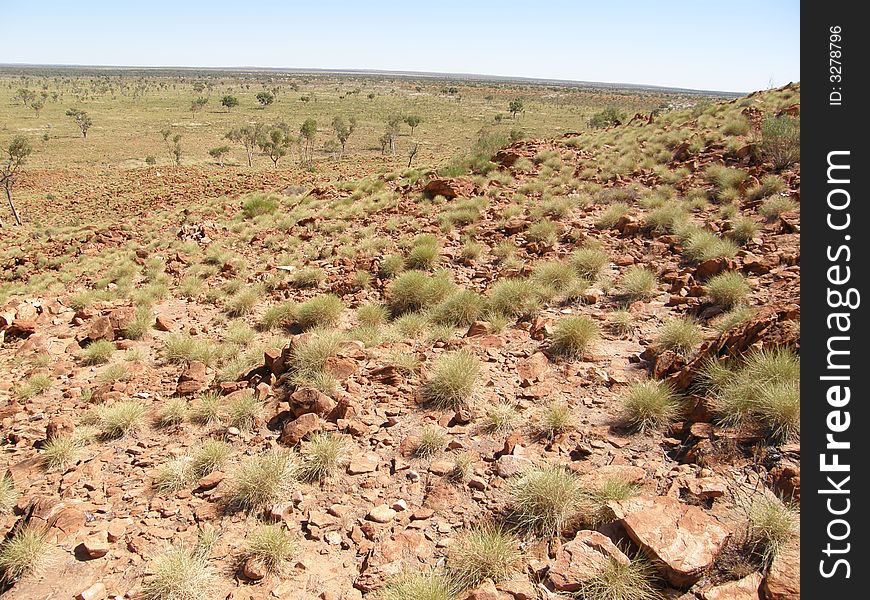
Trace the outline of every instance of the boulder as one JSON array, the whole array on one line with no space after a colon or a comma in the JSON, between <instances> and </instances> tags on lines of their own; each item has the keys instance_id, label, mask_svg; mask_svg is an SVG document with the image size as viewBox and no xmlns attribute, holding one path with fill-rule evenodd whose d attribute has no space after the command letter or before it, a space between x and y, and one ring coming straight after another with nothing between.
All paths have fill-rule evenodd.
<instances>
[{"instance_id":1,"label":"boulder","mask_svg":"<svg viewBox=\"0 0 870 600\"><path fill-rule=\"evenodd\" d=\"M672 585L679 588L687 588L694 584L712 564L729 537L731 532L717 520L696 506L687 505L674 498L662 496L648 497L635 498L610 504L613 510L630 537L657 566Z\"/></svg>"},{"instance_id":2,"label":"boulder","mask_svg":"<svg viewBox=\"0 0 870 600\"><path fill-rule=\"evenodd\" d=\"M762 582L762 574L755 572L741 579L712 587L700 592L700 596L702 600L759 600L759 588Z\"/></svg>"},{"instance_id":3,"label":"boulder","mask_svg":"<svg viewBox=\"0 0 870 600\"><path fill-rule=\"evenodd\" d=\"M800 591L800 540L796 539L784 547L775 557L763 584L763 596L765 600L799 600L801 596Z\"/></svg>"},{"instance_id":4,"label":"boulder","mask_svg":"<svg viewBox=\"0 0 870 600\"><path fill-rule=\"evenodd\" d=\"M322 416L328 415L335 407L336 403L332 398L313 388L300 388L293 393L290 397L290 409L297 418L305 414L312 413Z\"/></svg>"},{"instance_id":5,"label":"boulder","mask_svg":"<svg viewBox=\"0 0 870 600\"><path fill-rule=\"evenodd\" d=\"M290 445L295 445L302 441L309 434L319 431L321 427L320 419L316 413L306 413L294 420L285 424L283 428L279 439L282 443Z\"/></svg>"},{"instance_id":6,"label":"boulder","mask_svg":"<svg viewBox=\"0 0 870 600\"><path fill-rule=\"evenodd\" d=\"M101 316L94 319L90 325L86 337L91 342L100 340L113 341L115 338L114 333L114 329L109 318L105 316Z\"/></svg>"},{"instance_id":7,"label":"boulder","mask_svg":"<svg viewBox=\"0 0 870 600\"><path fill-rule=\"evenodd\" d=\"M548 576L555 590L562 592L575 592L580 590L585 582L596 577L604 571L612 560L627 566L631 561L608 537L596 531L583 530L577 533L573 540L563 545L557 550L555 562L550 568Z\"/></svg>"},{"instance_id":8,"label":"boulder","mask_svg":"<svg viewBox=\"0 0 870 600\"><path fill-rule=\"evenodd\" d=\"M197 361L191 361L188 365L180 374L176 388L176 394L181 395L190 395L198 393L207 387L210 381L210 378L207 373L207 368L204 363Z\"/></svg>"},{"instance_id":9,"label":"boulder","mask_svg":"<svg viewBox=\"0 0 870 600\"><path fill-rule=\"evenodd\" d=\"M449 179L444 179L440 178L430 180L423 189L423 194L428 198L433 198L436 196L441 196L449 200L458 197L467 197L472 195L474 188L474 184L467 180L455 178Z\"/></svg>"}]
</instances>

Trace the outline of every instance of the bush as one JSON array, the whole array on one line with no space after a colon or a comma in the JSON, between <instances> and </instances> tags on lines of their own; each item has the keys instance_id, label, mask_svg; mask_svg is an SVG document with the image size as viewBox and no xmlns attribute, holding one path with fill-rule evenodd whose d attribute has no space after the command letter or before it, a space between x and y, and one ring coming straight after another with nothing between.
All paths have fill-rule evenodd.
<instances>
[{"instance_id":1,"label":"bush","mask_svg":"<svg viewBox=\"0 0 870 600\"><path fill-rule=\"evenodd\" d=\"M92 365L103 364L108 362L116 348L114 343L104 340L99 340L92 343L80 352L78 356L83 365Z\"/></svg>"},{"instance_id":2,"label":"bush","mask_svg":"<svg viewBox=\"0 0 870 600\"><path fill-rule=\"evenodd\" d=\"M252 391L246 391L246 393L236 396L227 406L228 423L232 426L244 431L251 429L259 416L261 415L263 407L262 403L257 399Z\"/></svg>"},{"instance_id":3,"label":"bush","mask_svg":"<svg viewBox=\"0 0 870 600\"><path fill-rule=\"evenodd\" d=\"M509 278L495 282L489 292L489 307L492 312L498 313L511 317L527 317L533 315L539 308L541 304L541 298L539 289L533 282L527 279L515 278Z\"/></svg>"},{"instance_id":4,"label":"bush","mask_svg":"<svg viewBox=\"0 0 870 600\"><path fill-rule=\"evenodd\" d=\"M628 335L634 332L636 328L632 315L626 310L615 310L609 315L608 322L612 331L618 335Z\"/></svg>"},{"instance_id":5,"label":"bush","mask_svg":"<svg viewBox=\"0 0 870 600\"><path fill-rule=\"evenodd\" d=\"M574 269L567 263L559 261L546 261L536 265L531 277L541 288L549 293L548 295L564 293L572 288L572 286L577 280L577 276Z\"/></svg>"},{"instance_id":6,"label":"bush","mask_svg":"<svg viewBox=\"0 0 870 600\"><path fill-rule=\"evenodd\" d=\"M219 355L219 348L210 341L198 339L186 334L172 334L165 340L163 352L165 358L168 362L177 364L198 361L208 365L213 365Z\"/></svg>"},{"instance_id":7,"label":"bush","mask_svg":"<svg viewBox=\"0 0 870 600\"><path fill-rule=\"evenodd\" d=\"M226 303L226 313L231 317L238 317L250 314L256 306L258 302L262 297L262 291L255 287L240 291L232 296Z\"/></svg>"},{"instance_id":8,"label":"bush","mask_svg":"<svg viewBox=\"0 0 870 600\"><path fill-rule=\"evenodd\" d=\"M631 557L629 564L624 564L613 559L609 559L605 568L595 576L582 582L576 596L585 600L660 600L664 597L657 589L654 584L657 578L656 570L652 564L642 556Z\"/></svg>"},{"instance_id":9,"label":"bush","mask_svg":"<svg viewBox=\"0 0 870 600\"><path fill-rule=\"evenodd\" d=\"M661 350L670 350L682 354L690 354L699 343L703 340L703 336L697 324L689 318L677 317L667 321L662 325L657 333L655 344Z\"/></svg>"},{"instance_id":10,"label":"bush","mask_svg":"<svg viewBox=\"0 0 870 600\"><path fill-rule=\"evenodd\" d=\"M450 296L434 307L430 316L431 320L436 324L454 327L466 327L478 319L482 313L485 305L485 300L479 293L469 290L462 290Z\"/></svg>"},{"instance_id":11,"label":"bush","mask_svg":"<svg viewBox=\"0 0 870 600\"><path fill-rule=\"evenodd\" d=\"M306 267L295 272L292 277L291 280L294 285L301 288L316 287L323 283L326 279L326 272L322 269L314 267Z\"/></svg>"},{"instance_id":12,"label":"bush","mask_svg":"<svg viewBox=\"0 0 870 600\"><path fill-rule=\"evenodd\" d=\"M788 116L768 117L763 121L761 130L762 136L762 154L771 161L775 169L781 170L800 160L800 119Z\"/></svg>"},{"instance_id":13,"label":"bush","mask_svg":"<svg viewBox=\"0 0 870 600\"><path fill-rule=\"evenodd\" d=\"M199 479L221 468L226 462L232 453L232 446L225 441L214 439L210 439L205 441L191 454L190 467L193 478Z\"/></svg>"},{"instance_id":14,"label":"bush","mask_svg":"<svg viewBox=\"0 0 870 600\"><path fill-rule=\"evenodd\" d=\"M447 437L440 428L433 426L426 426L420 432L418 442L414 452L417 457L424 458L431 457L443 451L447 444Z\"/></svg>"},{"instance_id":15,"label":"bush","mask_svg":"<svg viewBox=\"0 0 870 600\"><path fill-rule=\"evenodd\" d=\"M708 364L703 375L713 393L713 407L725 424L737 426L757 422L776 440L796 438L800 431L800 358L789 349L759 350L748 355L737 365L725 366L715 363Z\"/></svg>"},{"instance_id":16,"label":"bush","mask_svg":"<svg viewBox=\"0 0 870 600\"><path fill-rule=\"evenodd\" d=\"M626 118L624 112L615 107L608 107L592 115L587 122L587 126L590 128L597 129L620 125Z\"/></svg>"},{"instance_id":17,"label":"bush","mask_svg":"<svg viewBox=\"0 0 870 600\"><path fill-rule=\"evenodd\" d=\"M177 425L183 422L188 412L187 402L182 398L169 398L160 409L157 424L162 427L169 427Z\"/></svg>"},{"instance_id":18,"label":"bush","mask_svg":"<svg viewBox=\"0 0 870 600\"><path fill-rule=\"evenodd\" d=\"M548 219L544 219L535 222L527 228L526 236L529 240L548 245L554 245L558 239L558 226L553 222Z\"/></svg>"},{"instance_id":19,"label":"bush","mask_svg":"<svg viewBox=\"0 0 870 600\"><path fill-rule=\"evenodd\" d=\"M487 579L497 583L510 578L519 571L523 555L519 547L519 540L512 535L497 527L490 524L484 524L465 531L448 549L448 570L462 588L473 588Z\"/></svg>"},{"instance_id":20,"label":"bush","mask_svg":"<svg viewBox=\"0 0 870 600\"><path fill-rule=\"evenodd\" d=\"M503 433L513 429L520 415L516 405L502 401L490 408L486 415L486 429L495 433Z\"/></svg>"},{"instance_id":21,"label":"bush","mask_svg":"<svg viewBox=\"0 0 870 600\"><path fill-rule=\"evenodd\" d=\"M555 353L572 358L580 358L589 349L590 345L600 337L600 331L598 326L591 318L584 316L562 318L557 322L553 329L552 344L552 349Z\"/></svg>"},{"instance_id":22,"label":"bush","mask_svg":"<svg viewBox=\"0 0 870 600\"><path fill-rule=\"evenodd\" d=\"M308 441L303 443L302 456L303 460L300 469L300 478L308 482L322 481L336 474L339 468L347 460L347 449L341 437L331 433L314 433L309 436Z\"/></svg>"},{"instance_id":23,"label":"bush","mask_svg":"<svg viewBox=\"0 0 870 600\"><path fill-rule=\"evenodd\" d=\"M431 379L425 384L423 391L423 397L429 402L441 408L447 408L454 409L467 403L470 399L476 383L480 367L477 357L468 350L461 350L450 354L443 355L436 361Z\"/></svg>"},{"instance_id":24,"label":"bush","mask_svg":"<svg viewBox=\"0 0 870 600\"><path fill-rule=\"evenodd\" d=\"M744 245L757 236L761 229L758 223L750 217L743 217L735 219L726 235L731 239L740 245Z\"/></svg>"},{"instance_id":25,"label":"bush","mask_svg":"<svg viewBox=\"0 0 870 600\"><path fill-rule=\"evenodd\" d=\"M769 567L776 555L792 540L797 538L799 534L799 521L797 511L782 502L766 494L761 494L754 499L750 505L748 512L748 534L750 543L754 546L755 551L760 554L765 565Z\"/></svg>"},{"instance_id":26,"label":"bush","mask_svg":"<svg viewBox=\"0 0 870 600\"><path fill-rule=\"evenodd\" d=\"M261 564L271 573L280 573L288 562L292 559L296 552L295 545L280 524L262 526L252 532L248 537L247 555Z\"/></svg>"},{"instance_id":27,"label":"bush","mask_svg":"<svg viewBox=\"0 0 870 600\"><path fill-rule=\"evenodd\" d=\"M737 253L738 248L733 242L719 237L711 231L699 228L689 234L684 243L683 254L693 262L702 262L708 260L722 258L731 258Z\"/></svg>"},{"instance_id":28,"label":"bush","mask_svg":"<svg viewBox=\"0 0 870 600\"><path fill-rule=\"evenodd\" d=\"M214 584L217 574L204 556L199 553L183 549L175 549L157 558L151 566L152 575L144 581L142 593L145 600L192 600L209 597L214 588Z\"/></svg>"},{"instance_id":29,"label":"bush","mask_svg":"<svg viewBox=\"0 0 870 600\"><path fill-rule=\"evenodd\" d=\"M384 306L377 304L365 304L358 307L356 311L357 320L362 327L377 327L385 324L389 318L389 312Z\"/></svg>"},{"instance_id":30,"label":"bush","mask_svg":"<svg viewBox=\"0 0 870 600\"><path fill-rule=\"evenodd\" d=\"M401 274L388 285L385 290L388 304L394 314L399 315L409 312L413 312L433 305L444 299L453 291L454 287L447 274L438 274L431 277L418 270L413 270Z\"/></svg>"},{"instance_id":31,"label":"bush","mask_svg":"<svg viewBox=\"0 0 870 600\"><path fill-rule=\"evenodd\" d=\"M447 575L436 572L404 572L393 578L377 595L377 600L454 600L459 591L458 587Z\"/></svg>"},{"instance_id":32,"label":"bush","mask_svg":"<svg viewBox=\"0 0 870 600\"><path fill-rule=\"evenodd\" d=\"M796 202L789 198L777 196L766 199L759 207L757 212L769 222L772 222L779 218L781 214L799 208L799 206Z\"/></svg>"},{"instance_id":33,"label":"bush","mask_svg":"<svg viewBox=\"0 0 870 600\"><path fill-rule=\"evenodd\" d=\"M306 330L321 327L329 327L336 324L344 308L342 301L336 296L332 294L325 294L301 303L297 305L294 311L294 320L300 327Z\"/></svg>"},{"instance_id":34,"label":"bush","mask_svg":"<svg viewBox=\"0 0 870 600\"><path fill-rule=\"evenodd\" d=\"M249 219L265 214L273 213L278 207L279 203L277 199L271 195L260 193L252 193L243 200L242 209L245 217Z\"/></svg>"},{"instance_id":35,"label":"bush","mask_svg":"<svg viewBox=\"0 0 870 600\"><path fill-rule=\"evenodd\" d=\"M103 437L109 439L119 438L139 429L143 423L145 412L145 407L142 403L135 401L123 401L112 405L99 407L96 412L97 424Z\"/></svg>"},{"instance_id":36,"label":"bush","mask_svg":"<svg viewBox=\"0 0 870 600\"><path fill-rule=\"evenodd\" d=\"M49 546L44 533L32 527L25 527L18 530L12 538L4 540L0 546L0 572L2 576L1 580L9 585L29 573L39 573L46 567L49 559Z\"/></svg>"},{"instance_id":37,"label":"bush","mask_svg":"<svg viewBox=\"0 0 870 600\"><path fill-rule=\"evenodd\" d=\"M628 213L630 208L627 204L621 203L616 203L609 206L599 217L595 224L598 229L609 229L614 227L620 219Z\"/></svg>"},{"instance_id":38,"label":"bush","mask_svg":"<svg viewBox=\"0 0 870 600\"><path fill-rule=\"evenodd\" d=\"M623 423L635 430L642 432L648 430L667 426L676 418L679 412L679 402L677 397L667 384L654 380L645 380L631 384L621 398Z\"/></svg>"},{"instance_id":39,"label":"bush","mask_svg":"<svg viewBox=\"0 0 870 600\"><path fill-rule=\"evenodd\" d=\"M620 289L622 293L630 299L634 300L651 298L657 294L657 279L655 273L639 265L631 265L623 274L620 283Z\"/></svg>"},{"instance_id":40,"label":"bush","mask_svg":"<svg viewBox=\"0 0 870 600\"><path fill-rule=\"evenodd\" d=\"M284 449L275 448L250 457L238 467L234 475L228 499L230 506L244 510L259 510L287 498L294 487L298 469L296 459L292 453Z\"/></svg>"},{"instance_id":41,"label":"bush","mask_svg":"<svg viewBox=\"0 0 870 600\"><path fill-rule=\"evenodd\" d=\"M581 483L577 475L560 466L547 466L527 470L511 482L509 492L513 515L519 525L548 536L558 536L571 522L577 518L583 491Z\"/></svg>"},{"instance_id":42,"label":"bush","mask_svg":"<svg viewBox=\"0 0 870 600\"><path fill-rule=\"evenodd\" d=\"M569 405L559 402L553 402L544 410L541 420L541 431L547 438L552 439L558 434L568 429L571 425L572 412Z\"/></svg>"},{"instance_id":43,"label":"bush","mask_svg":"<svg viewBox=\"0 0 870 600\"><path fill-rule=\"evenodd\" d=\"M412 247L410 251L406 262L409 267L413 269L430 269L437 263L440 250L438 243L430 243L426 242Z\"/></svg>"},{"instance_id":44,"label":"bush","mask_svg":"<svg viewBox=\"0 0 870 600\"><path fill-rule=\"evenodd\" d=\"M708 280L706 285L708 294L715 303L726 308L730 308L743 302L751 290L746 278L740 273L736 271L728 271L712 277Z\"/></svg>"},{"instance_id":45,"label":"bush","mask_svg":"<svg viewBox=\"0 0 870 600\"><path fill-rule=\"evenodd\" d=\"M593 281L597 279L602 269L609 264L610 258L607 253L597 248L589 247L581 247L573 252L570 256L569 262L580 277Z\"/></svg>"}]
</instances>

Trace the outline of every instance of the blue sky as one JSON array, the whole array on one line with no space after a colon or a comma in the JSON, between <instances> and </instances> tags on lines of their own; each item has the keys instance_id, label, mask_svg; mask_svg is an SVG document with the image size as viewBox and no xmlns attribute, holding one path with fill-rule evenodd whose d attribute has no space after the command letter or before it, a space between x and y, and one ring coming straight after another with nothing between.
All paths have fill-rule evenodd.
<instances>
[{"instance_id":1,"label":"blue sky","mask_svg":"<svg viewBox=\"0 0 870 600\"><path fill-rule=\"evenodd\" d=\"M0 63L20 63L155 66L239 66L415 70L645 84L746 92L800 80L799 0L709 2L660 0L548 1L467 1L408 2L311 0L306 2L262 0L252 1L81 0L76 2L1 0L4 25L0 40Z\"/></svg>"}]
</instances>

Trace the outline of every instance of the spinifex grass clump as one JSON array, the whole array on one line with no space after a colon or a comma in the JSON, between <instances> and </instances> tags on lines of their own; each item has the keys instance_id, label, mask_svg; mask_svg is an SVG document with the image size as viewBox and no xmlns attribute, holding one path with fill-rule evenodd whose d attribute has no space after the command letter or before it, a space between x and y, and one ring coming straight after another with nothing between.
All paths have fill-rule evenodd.
<instances>
[{"instance_id":1,"label":"spinifex grass clump","mask_svg":"<svg viewBox=\"0 0 870 600\"><path fill-rule=\"evenodd\" d=\"M476 356L467 350L461 350L450 354L442 355L434 365L432 377L425 385L423 389L423 396L425 400L436 406L444 408L455 408L467 404L471 399L480 369L479 362Z\"/></svg>"},{"instance_id":2,"label":"spinifex grass clump","mask_svg":"<svg viewBox=\"0 0 870 600\"><path fill-rule=\"evenodd\" d=\"M761 557L765 565L770 565L778 553L792 540L799 536L799 514L796 509L776 498L763 494L752 500L748 512L748 537L755 550Z\"/></svg>"},{"instance_id":3,"label":"spinifex grass clump","mask_svg":"<svg viewBox=\"0 0 870 600\"><path fill-rule=\"evenodd\" d=\"M377 596L377 600L454 600L460 591L460 586L447 574L436 572L424 572L406 571L392 578L385 587L380 590Z\"/></svg>"},{"instance_id":4,"label":"spinifex grass clump","mask_svg":"<svg viewBox=\"0 0 870 600\"><path fill-rule=\"evenodd\" d=\"M687 355L691 353L695 348L704 339L701 331L697 324L691 319L682 317L675 317L665 322L659 329L656 336L655 344L661 350L671 350L678 353Z\"/></svg>"},{"instance_id":5,"label":"spinifex grass clump","mask_svg":"<svg viewBox=\"0 0 870 600\"><path fill-rule=\"evenodd\" d=\"M300 466L300 479L311 482L322 481L336 474L341 466L348 459L348 450L343 439L334 433L316 433L310 435L309 439L303 443L302 454L302 462Z\"/></svg>"},{"instance_id":6,"label":"spinifex grass clump","mask_svg":"<svg viewBox=\"0 0 870 600\"><path fill-rule=\"evenodd\" d=\"M544 535L558 535L569 523L577 518L581 509L583 488L580 479L572 472L560 466L548 466L527 470L511 482L509 492L513 516L519 525L539 532Z\"/></svg>"},{"instance_id":7,"label":"spinifex grass clump","mask_svg":"<svg viewBox=\"0 0 870 600\"><path fill-rule=\"evenodd\" d=\"M49 557L49 550L50 546L43 531L32 527L26 527L20 529L14 536L0 543L0 581L7 583L12 583L29 573L38 573L46 567Z\"/></svg>"},{"instance_id":8,"label":"spinifex grass clump","mask_svg":"<svg viewBox=\"0 0 870 600\"><path fill-rule=\"evenodd\" d=\"M557 354L571 358L578 358L584 355L595 341L599 339L600 335L599 327L590 317L584 316L562 318L557 322L553 329L552 344L552 350Z\"/></svg>"},{"instance_id":9,"label":"spinifex grass clump","mask_svg":"<svg viewBox=\"0 0 870 600\"><path fill-rule=\"evenodd\" d=\"M296 546L281 524L274 525L264 525L253 531L248 537L248 545L247 556L255 559L271 573L280 573L296 553Z\"/></svg>"},{"instance_id":10,"label":"spinifex grass clump","mask_svg":"<svg viewBox=\"0 0 870 600\"><path fill-rule=\"evenodd\" d=\"M490 311L510 317L523 317L530 316L538 310L541 304L541 296L539 286L528 279L510 278L495 282L489 293L489 305Z\"/></svg>"},{"instance_id":11,"label":"spinifex grass clump","mask_svg":"<svg viewBox=\"0 0 870 600\"><path fill-rule=\"evenodd\" d=\"M728 271L710 278L706 283L707 291L713 302L726 308L731 308L743 302L751 290L747 278L737 271Z\"/></svg>"},{"instance_id":12,"label":"spinifex grass clump","mask_svg":"<svg viewBox=\"0 0 870 600\"><path fill-rule=\"evenodd\" d=\"M519 546L519 540L506 531L494 525L487 523L463 532L450 547L448 554L448 571L462 588L472 588L487 579L497 583L507 579L519 571L523 556Z\"/></svg>"},{"instance_id":13,"label":"spinifex grass clump","mask_svg":"<svg viewBox=\"0 0 870 600\"><path fill-rule=\"evenodd\" d=\"M196 600L209 597L214 588L214 584L217 574L206 558L202 553L187 549L180 548L171 550L159 556L150 566L151 575L144 580L142 593L145 600Z\"/></svg>"},{"instance_id":14,"label":"spinifex grass clump","mask_svg":"<svg viewBox=\"0 0 870 600\"><path fill-rule=\"evenodd\" d=\"M756 425L768 432L776 440L796 439L800 432L800 359L791 349L778 348L753 352L745 356L742 361L730 364L708 363L703 374L713 395L713 407L725 424L738 426Z\"/></svg>"},{"instance_id":15,"label":"spinifex grass clump","mask_svg":"<svg viewBox=\"0 0 870 600\"><path fill-rule=\"evenodd\" d=\"M602 269L608 265L610 261L610 257L603 250L592 247L581 247L576 250L570 255L569 262L579 276L588 280L592 281L596 280Z\"/></svg>"},{"instance_id":16,"label":"spinifex grass clump","mask_svg":"<svg viewBox=\"0 0 870 600\"><path fill-rule=\"evenodd\" d=\"M654 380L644 380L630 385L621 398L623 422L633 429L641 432L655 428L663 428L675 420L679 413L679 399L669 386L662 382Z\"/></svg>"},{"instance_id":17,"label":"spinifex grass clump","mask_svg":"<svg viewBox=\"0 0 870 600\"><path fill-rule=\"evenodd\" d=\"M287 498L295 485L298 468L296 457L292 452L282 448L275 448L258 455L251 456L238 467L234 475L228 499L230 507L245 510L259 510Z\"/></svg>"},{"instance_id":18,"label":"spinifex grass clump","mask_svg":"<svg viewBox=\"0 0 870 600\"><path fill-rule=\"evenodd\" d=\"M647 299L655 295L657 291L657 279L655 273L650 270L638 265L632 265L625 270L619 283L619 289L625 296L632 300Z\"/></svg>"},{"instance_id":19,"label":"spinifex grass clump","mask_svg":"<svg viewBox=\"0 0 870 600\"><path fill-rule=\"evenodd\" d=\"M387 302L393 313L399 315L433 306L447 297L453 291L455 286L449 278L449 274L442 272L432 276L417 270L412 270L397 276L386 288Z\"/></svg>"}]
</instances>

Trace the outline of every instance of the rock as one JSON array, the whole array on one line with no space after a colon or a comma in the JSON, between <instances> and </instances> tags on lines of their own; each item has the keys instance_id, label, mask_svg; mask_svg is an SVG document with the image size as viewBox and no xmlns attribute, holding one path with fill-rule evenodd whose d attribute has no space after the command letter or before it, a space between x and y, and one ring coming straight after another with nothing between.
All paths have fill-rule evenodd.
<instances>
[{"instance_id":1,"label":"rock","mask_svg":"<svg viewBox=\"0 0 870 600\"><path fill-rule=\"evenodd\" d=\"M641 467L626 465L618 465L610 464L592 468L589 472L584 475L584 479L591 487L599 487L607 482L616 480L631 484L641 484L646 478L646 471Z\"/></svg>"},{"instance_id":2,"label":"rock","mask_svg":"<svg viewBox=\"0 0 870 600\"><path fill-rule=\"evenodd\" d=\"M512 597L515 600L536 600L538 596L534 586L528 578L518 578L497 583L496 588Z\"/></svg>"},{"instance_id":3,"label":"rock","mask_svg":"<svg viewBox=\"0 0 870 600\"><path fill-rule=\"evenodd\" d=\"M437 460L439 461L434 461L430 464L429 471L431 473L438 476L443 476L449 474L457 467L453 461L443 460Z\"/></svg>"},{"instance_id":4,"label":"rock","mask_svg":"<svg viewBox=\"0 0 870 600\"><path fill-rule=\"evenodd\" d=\"M789 464L776 465L770 472L769 477L772 483L772 490L780 497L786 499L791 499L800 502L800 469L799 465Z\"/></svg>"},{"instance_id":5,"label":"rock","mask_svg":"<svg viewBox=\"0 0 870 600\"><path fill-rule=\"evenodd\" d=\"M532 462L528 459L523 457L510 455L502 455L497 461L497 473L499 477L505 478L509 478L532 466Z\"/></svg>"},{"instance_id":6,"label":"rock","mask_svg":"<svg viewBox=\"0 0 870 600\"><path fill-rule=\"evenodd\" d=\"M326 416L335 408L336 403L332 398L313 388L302 388L295 391L290 397L290 404L291 410L296 417L311 413L321 416Z\"/></svg>"},{"instance_id":7,"label":"rock","mask_svg":"<svg viewBox=\"0 0 870 600\"><path fill-rule=\"evenodd\" d=\"M763 584L764 600L800 600L800 540L796 539L785 546L775 557Z\"/></svg>"},{"instance_id":8,"label":"rock","mask_svg":"<svg viewBox=\"0 0 870 600\"><path fill-rule=\"evenodd\" d=\"M449 200L458 197L468 197L473 194L474 187L473 183L463 179L453 178L451 179L433 179L428 182L423 189L423 193L426 197L431 199L439 195Z\"/></svg>"},{"instance_id":9,"label":"rock","mask_svg":"<svg viewBox=\"0 0 870 600\"><path fill-rule=\"evenodd\" d=\"M91 559L101 558L107 554L110 548L105 530L102 535L98 534L87 538L82 542L82 548L87 557Z\"/></svg>"},{"instance_id":10,"label":"rock","mask_svg":"<svg viewBox=\"0 0 870 600\"><path fill-rule=\"evenodd\" d=\"M548 370L549 366L549 359L541 352L537 352L527 358L517 363L516 369L521 381L530 383L536 380Z\"/></svg>"},{"instance_id":11,"label":"rock","mask_svg":"<svg viewBox=\"0 0 870 600\"><path fill-rule=\"evenodd\" d=\"M758 600L759 596L759 588L762 582L762 574L755 572L739 580L730 582L709 588L700 592L700 596L702 600Z\"/></svg>"},{"instance_id":12,"label":"rock","mask_svg":"<svg viewBox=\"0 0 870 600\"><path fill-rule=\"evenodd\" d=\"M257 581L261 580L266 576L268 572L264 565L257 559L253 557L249 557L244 561L242 568L242 573L248 580Z\"/></svg>"},{"instance_id":13,"label":"rock","mask_svg":"<svg viewBox=\"0 0 870 600\"><path fill-rule=\"evenodd\" d=\"M397 512L385 504L381 504L370 510L366 517L369 520L378 523L387 523L393 520L396 516Z\"/></svg>"},{"instance_id":14,"label":"rock","mask_svg":"<svg viewBox=\"0 0 870 600\"><path fill-rule=\"evenodd\" d=\"M346 472L351 475L355 475L373 472L377 469L380 462L380 458L377 454L371 453L364 454L358 454L353 456Z\"/></svg>"},{"instance_id":15,"label":"rock","mask_svg":"<svg viewBox=\"0 0 870 600\"><path fill-rule=\"evenodd\" d=\"M108 317L104 316L96 317L92 322L85 337L92 342L100 340L112 341L115 339L114 334L114 330Z\"/></svg>"},{"instance_id":16,"label":"rock","mask_svg":"<svg viewBox=\"0 0 870 600\"><path fill-rule=\"evenodd\" d=\"M132 307L121 307L110 312L108 316L115 338L119 338L126 337L126 332L136 319L136 309Z\"/></svg>"},{"instance_id":17,"label":"rock","mask_svg":"<svg viewBox=\"0 0 870 600\"><path fill-rule=\"evenodd\" d=\"M575 592L580 590L584 582L597 576L605 570L612 559L623 565L628 565L631 561L608 537L596 531L583 530L577 533L573 540L563 545L557 550L555 562L549 570L549 578L555 590L565 592Z\"/></svg>"},{"instance_id":18,"label":"rock","mask_svg":"<svg viewBox=\"0 0 870 600\"><path fill-rule=\"evenodd\" d=\"M167 332L171 332L175 330L176 324L174 320L169 317L165 315L158 314L155 319L155 323L154 327L159 331Z\"/></svg>"},{"instance_id":19,"label":"rock","mask_svg":"<svg viewBox=\"0 0 870 600\"><path fill-rule=\"evenodd\" d=\"M492 581L488 579L486 579L476 587L465 594L465 600L503 600L506 596L499 592Z\"/></svg>"},{"instance_id":20,"label":"rock","mask_svg":"<svg viewBox=\"0 0 870 600\"><path fill-rule=\"evenodd\" d=\"M46 429L46 433L45 437L46 441L50 441L61 438L71 437L75 430L75 424L73 419L66 415L57 415L49 419Z\"/></svg>"},{"instance_id":21,"label":"rock","mask_svg":"<svg viewBox=\"0 0 870 600\"><path fill-rule=\"evenodd\" d=\"M103 600L108 597L106 586L101 582L97 582L92 585L78 594L76 596L76 600Z\"/></svg>"},{"instance_id":22,"label":"rock","mask_svg":"<svg viewBox=\"0 0 870 600\"><path fill-rule=\"evenodd\" d=\"M510 167L523 156L514 150L507 148L499 150L493 157L491 161L506 167Z\"/></svg>"},{"instance_id":23,"label":"rock","mask_svg":"<svg viewBox=\"0 0 870 600\"><path fill-rule=\"evenodd\" d=\"M474 321L469 327L464 337L474 337L489 334L492 329L491 325L485 321Z\"/></svg>"},{"instance_id":24,"label":"rock","mask_svg":"<svg viewBox=\"0 0 870 600\"><path fill-rule=\"evenodd\" d=\"M321 428L321 421L317 414L313 413L306 413L294 420L285 424L283 428L279 439L282 443L290 445L295 445L302 441L305 437L312 433L319 431Z\"/></svg>"},{"instance_id":25,"label":"rock","mask_svg":"<svg viewBox=\"0 0 870 600\"><path fill-rule=\"evenodd\" d=\"M212 489L222 482L225 478L225 473L218 470L200 478L197 484L197 489L206 490Z\"/></svg>"},{"instance_id":26,"label":"rock","mask_svg":"<svg viewBox=\"0 0 870 600\"><path fill-rule=\"evenodd\" d=\"M724 496L727 491L727 485L725 481L718 477L703 477L699 478L687 478L685 482L685 488L689 494L703 500L714 499Z\"/></svg>"},{"instance_id":27,"label":"rock","mask_svg":"<svg viewBox=\"0 0 870 600\"><path fill-rule=\"evenodd\" d=\"M615 503L611 505L631 539L653 560L671 584L679 588L687 588L697 581L705 570L709 568L729 537L731 531L696 506L688 506L671 497L650 497L646 496Z\"/></svg>"},{"instance_id":28,"label":"rock","mask_svg":"<svg viewBox=\"0 0 870 600\"><path fill-rule=\"evenodd\" d=\"M283 351L277 348L269 348L264 351L264 364L271 372L277 376L279 376L285 372L285 365L283 359Z\"/></svg>"},{"instance_id":29,"label":"rock","mask_svg":"<svg viewBox=\"0 0 870 600\"><path fill-rule=\"evenodd\" d=\"M327 359L324 367L325 371L340 381L344 381L359 370L359 365L357 361L348 357L334 356Z\"/></svg>"},{"instance_id":30,"label":"rock","mask_svg":"<svg viewBox=\"0 0 870 600\"><path fill-rule=\"evenodd\" d=\"M176 394L181 395L190 395L198 393L207 387L210 381L210 378L207 373L207 368L204 363L197 361L191 361L182 372L179 377L176 388Z\"/></svg>"}]
</instances>

